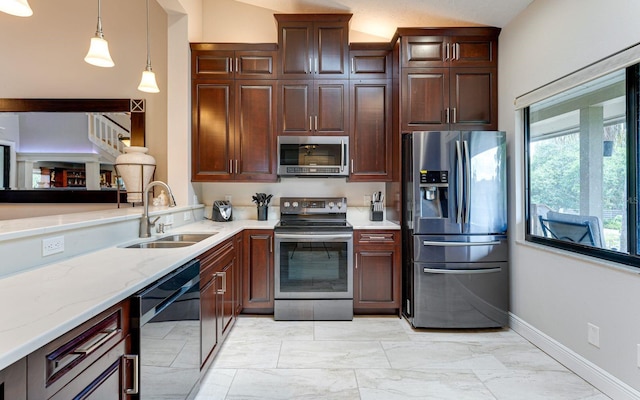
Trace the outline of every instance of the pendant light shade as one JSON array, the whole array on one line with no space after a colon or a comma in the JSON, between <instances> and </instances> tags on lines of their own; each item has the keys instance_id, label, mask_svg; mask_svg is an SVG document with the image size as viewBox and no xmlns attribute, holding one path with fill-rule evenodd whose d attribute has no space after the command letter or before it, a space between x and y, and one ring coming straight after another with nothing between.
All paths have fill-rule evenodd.
<instances>
[{"instance_id":1,"label":"pendant light shade","mask_svg":"<svg viewBox=\"0 0 640 400\"><path fill-rule=\"evenodd\" d=\"M110 55L108 47L108 42L104 39L101 22L101 1L98 0L98 14L97 27L95 35L91 40L89 50L84 59L87 63L101 67L112 67L115 65Z\"/></svg>"},{"instance_id":2,"label":"pendant light shade","mask_svg":"<svg viewBox=\"0 0 640 400\"><path fill-rule=\"evenodd\" d=\"M33 11L29 5L27 0L0 0L0 11L4 12L11 15L22 17L28 17L32 15Z\"/></svg>"},{"instance_id":3,"label":"pendant light shade","mask_svg":"<svg viewBox=\"0 0 640 400\"><path fill-rule=\"evenodd\" d=\"M145 92L152 93L157 93L160 91L157 85L155 74L152 70L151 64L150 53L149 25L149 0L146 0L146 27L147 49L147 62L146 67L142 74L142 78L138 87L138 90Z\"/></svg>"}]
</instances>

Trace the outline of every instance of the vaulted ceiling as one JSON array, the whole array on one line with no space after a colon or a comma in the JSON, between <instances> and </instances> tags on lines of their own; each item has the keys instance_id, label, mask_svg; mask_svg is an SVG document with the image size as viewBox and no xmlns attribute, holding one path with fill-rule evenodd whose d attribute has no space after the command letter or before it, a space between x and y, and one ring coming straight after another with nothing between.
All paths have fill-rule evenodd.
<instances>
[{"instance_id":1,"label":"vaulted ceiling","mask_svg":"<svg viewBox=\"0 0 640 400\"><path fill-rule=\"evenodd\" d=\"M398 27L476 26L481 25L503 27L513 18L527 7L534 0L235 0L238 2L268 9L281 13L354 13L351 23L351 29L383 38L390 38Z\"/></svg>"}]
</instances>

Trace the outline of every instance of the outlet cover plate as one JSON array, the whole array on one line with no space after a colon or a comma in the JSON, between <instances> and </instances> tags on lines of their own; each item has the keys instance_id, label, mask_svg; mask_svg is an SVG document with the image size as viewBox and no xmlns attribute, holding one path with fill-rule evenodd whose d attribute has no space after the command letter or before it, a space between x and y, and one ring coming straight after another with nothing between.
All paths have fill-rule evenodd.
<instances>
[{"instance_id":1,"label":"outlet cover plate","mask_svg":"<svg viewBox=\"0 0 640 400\"><path fill-rule=\"evenodd\" d=\"M64 252L64 236L58 236L56 237L46 238L42 240L42 255L47 256Z\"/></svg>"},{"instance_id":2,"label":"outlet cover plate","mask_svg":"<svg viewBox=\"0 0 640 400\"><path fill-rule=\"evenodd\" d=\"M599 327L593 324L589 323L588 324L588 342L594 346L598 348L600 347L599 342Z\"/></svg>"}]
</instances>

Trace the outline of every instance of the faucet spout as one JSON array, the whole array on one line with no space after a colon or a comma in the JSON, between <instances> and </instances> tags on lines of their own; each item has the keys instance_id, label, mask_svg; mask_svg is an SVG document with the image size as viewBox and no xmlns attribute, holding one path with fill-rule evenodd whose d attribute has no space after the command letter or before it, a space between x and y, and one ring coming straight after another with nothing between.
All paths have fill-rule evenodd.
<instances>
[{"instance_id":1,"label":"faucet spout","mask_svg":"<svg viewBox=\"0 0 640 400\"><path fill-rule=\"evenodd\" d=\"M169 199L169 207L175 207L176 205L175 199L171 190L169 186L165 183L161 181L151 181L146 187L144 191L143 198L143 207L144 211L140 221L139 238L147 238L151 236L151 227L155 226L155 223L158 221L159 217L156 218L152 221L149 216L149 193L151 189L156 186L162 186L167 191Z\"/></svg>"}]
</instances>

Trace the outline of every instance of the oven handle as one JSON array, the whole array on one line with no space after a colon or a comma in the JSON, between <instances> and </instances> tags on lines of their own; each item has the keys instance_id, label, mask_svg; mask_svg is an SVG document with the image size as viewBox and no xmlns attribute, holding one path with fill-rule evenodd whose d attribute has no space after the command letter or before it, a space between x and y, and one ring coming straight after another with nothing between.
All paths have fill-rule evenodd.
<instances>
[{"instance_id":1,"label":"oven handle","mask_svg":"<svg viewBox=\"0 0 640 400\"><path fill-rule=\"evenodd\" d=\"M278 239L319 239L315 241L334 241L348 239L352 239L354 235L350 234L324 234L326 235L320 234L275 234L275 238Z\"/></svg>"}]
</instances>

